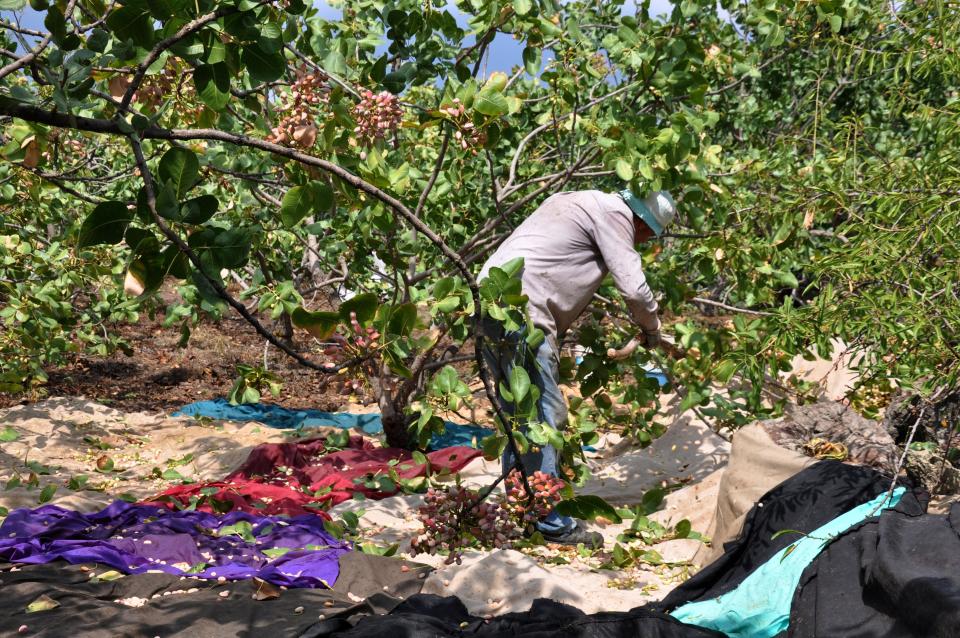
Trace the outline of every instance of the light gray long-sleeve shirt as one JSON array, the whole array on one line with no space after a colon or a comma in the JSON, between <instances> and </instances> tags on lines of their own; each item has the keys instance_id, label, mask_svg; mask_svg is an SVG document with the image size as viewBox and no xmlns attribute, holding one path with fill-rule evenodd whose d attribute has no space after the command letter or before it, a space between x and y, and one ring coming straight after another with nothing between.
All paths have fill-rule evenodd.
<instances>
[{"instance_id":1,"label":"light gray long-sleeve shirt","mask_svg":"<svg viewBox=\"0 0 960 638\"><path fill-rule=\"evenodd\" d=\"M609 271L623 296L635 322L648 332L659 330L658 305L646 281L640 256L634 249L634 214L618 195L597 191L560 192L550 197L511 234L483 266L479 278L484 278L491 267L499 266L517 257L523 257L522 288L529 299L528 308L534 324L555 337L562 336L586 307Z\"/></svg>"}]
</instances>

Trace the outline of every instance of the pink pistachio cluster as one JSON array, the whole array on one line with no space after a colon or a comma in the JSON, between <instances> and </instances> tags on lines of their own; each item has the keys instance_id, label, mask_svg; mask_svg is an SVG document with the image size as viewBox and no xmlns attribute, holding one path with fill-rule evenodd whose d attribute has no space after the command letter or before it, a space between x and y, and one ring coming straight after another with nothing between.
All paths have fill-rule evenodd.
<instances>
[{"instance_id":1,"label":"pink pistachio cluster","mask_svg":"<svg viewBox=\"0 0 960 638\"><path fill-rule=\"evenodd\" d=\"M520 530L515 520L499 501L486 500L471 508L478 498L478 491L458 485L451 485L445 490L428 489L424 504L420 507L419 516L423 524L423 531L412 541L411 546L414 554L420 553L435 554L442 548L450 551L445 563L462 563L462 550L476 542L485 547L508 548L513 540L520 537Z\"/></svg>"},{"instance_id":2,"label":"pink pistachio cluster","mask_svg":"<svg viewBox=\"0 0 960 638\"><path fill-rule=\"evenodd\" d=\"M357 124L354 130L361 145L370 146L378 140L386 139L387 135L396 131L401 124L403 113L398 97L385 90L376 94L366 89L362 94L362 99L353 109L353 114Z\"/></svg>"},{"instance_id":3,"label":"pink pistachio cluster","mask_svg":"<svg viewBox=\"0 0 960 638\"><path fill-rule=\"evenodd\" d=\"M455 142L463 150L469 150L476 155L479 148L486 144L487 138L486 133L476 127L467 115L465 107L458 98L454 98L453 103L449 106L440 108L440 112L447 116L457 128L453 135Z\"/></svg>"},{"instance_id":4,"label":"pink pistachio cluster","mask_svg":"<svg viewBox=\"0 0 960 638\"><path fill-rule=\"evenodd\" d=\"M561 499L560 492L565 485L561 479L538 471L529 477L535 499L530 503L518 472L514 470L505 478L506 497L502 499L487 499L471 508L478 499L478 491L455 484L444 490L429 489L418 516L423 524L423 530L411 543L413 553L433 554L442 549L449 550L447 564L461 563L463 549L476 544L484 547L509 548L513 541L521 537L524 529L530 524L546 516Z\"/></svg>"},{"instance_id":5,"label":"pink pistachio cluster","mask_svg":"<svg viewBox=\"0 0 960 638\"><path fill-rule=\"evenodd\" d=\"M290 93L277 109L284 114L277 126L271 129L268 141L289 146L298 146L306 149L312 147L316 141L318 133L318 127L316 123L316 113L319 107L329 101L329 89L326 75L317 71L309 71L304 67L298 71L297 78L291 86Z\"/></svg>"},{"instance_id":6,"label":"pink pistachio cluster","mask_svg":"<svg viewBox=\"0 0 960 638\"><path fill-rule=\"evenodd\" d=\"M505 507L523 526L537 521L548 515L562 499L561 492L565 484L560 478L538 471L529 476L529 483L534 496L531 502L523 486L522 478L518 472L514 469L505 480L506 490L506 500Z\"/></svg>"},{"instance_id":7,"label":"pink pistachio cluster","mask_svg":"<svg viewBox=\"0 0 960 638\"><path fill-rule=\"evenodd\" d=\"M335 364L352 359L363 357L379 347L380 332L371 327L364 327L360 325L355 312L350 312L350 328L347 335L335 334L331 337L331 342L324 348L324 354ZM360 378L352 378L348 375L336 375L335 383L337 383L339 392L344 395L349 395L361 391L364 384Z\"/></svg>"}]
</instances>

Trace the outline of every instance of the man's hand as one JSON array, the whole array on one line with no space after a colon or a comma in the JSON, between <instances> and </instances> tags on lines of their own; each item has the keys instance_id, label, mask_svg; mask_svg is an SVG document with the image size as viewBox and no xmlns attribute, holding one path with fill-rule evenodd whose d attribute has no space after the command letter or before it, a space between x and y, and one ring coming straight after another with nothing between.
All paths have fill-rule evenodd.
<instances>
[{"instance_id":1,"label":"man's hand","mask_svg":"<svg viewBox=\"0 0 960 638\"><path fill-rule=\"evenodd\" d=\"M659 330L652 332L643 331L642 335L643 345L648 349L654 349L659 347L662 341L660 332Z\"/></svg>"},{"instance_id":2,"label":"man's hand","mask_svg":"<svg viewBox=\"0 0 960 638\"><path fill-rule=\"evenodd\" d=\"M637 347L642 346L648 349L652 349L660 347L663 343L661 339L659 330L654 332L644 332L633 339L622 348L618 349L613 348L609 348L607 352L608 358L615 360L625 359L633 354Z\"/></svg>"},{"instance_id":3,"label":"man's hand","mask_svg":"<svg viewBox=\"0 0 960 638\"><path fill-rule=\"evenodd\" d=\"M608 358L615 360L625 359L631 355L641 343L641 339L639 337L635 337L621 349L609 348L607 351Z\"/></svg>"}]
</instances>

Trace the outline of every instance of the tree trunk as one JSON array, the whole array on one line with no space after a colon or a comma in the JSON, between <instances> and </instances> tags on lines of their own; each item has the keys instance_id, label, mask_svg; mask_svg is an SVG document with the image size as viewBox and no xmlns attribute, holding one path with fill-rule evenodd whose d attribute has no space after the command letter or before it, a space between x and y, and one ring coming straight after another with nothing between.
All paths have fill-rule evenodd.
<instances>
[{"instance_id":1,"label":"tree trunk","mask_svg":"<svg viewBox=\"0 0 960 638\"><path fill-rule=\"evenodd\" d=\"M398 406L391 393L382 390L378 395L378 401L381 411L381 419L388 446L406 449L414 449L416 442L411 439L409 432L409 426L411 419L403 410L403 406Z\"/></svg>"}]
</instances>

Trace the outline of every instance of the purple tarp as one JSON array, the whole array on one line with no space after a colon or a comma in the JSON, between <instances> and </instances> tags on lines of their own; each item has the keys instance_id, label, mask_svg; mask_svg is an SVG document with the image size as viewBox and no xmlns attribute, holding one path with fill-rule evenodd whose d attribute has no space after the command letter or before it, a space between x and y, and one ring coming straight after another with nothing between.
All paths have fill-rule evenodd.
<instances>
[{"instance_id":1,"label":"purple tarp","mask_svg":"<svg viewBox=\"0 0 960 638\"><path fill-rule=\"evenodd\" d=\"M275 517L233 511L223 516L195 511L173 511L163 507L116 501L98 513L84 514L49 505L33 509L18 509L11 512L0 527L0 560L18 563L44 563L62 559L74 564L96 562L129 574L155 571L196 576L202 579L245 579L256 577L276 585L310 588L334 585L339 572L339 556L351 550L349 543L337 540L324 530L322 518L317 516Z\"/></svg>"}]
</instances>

